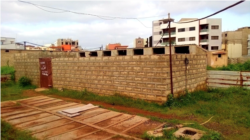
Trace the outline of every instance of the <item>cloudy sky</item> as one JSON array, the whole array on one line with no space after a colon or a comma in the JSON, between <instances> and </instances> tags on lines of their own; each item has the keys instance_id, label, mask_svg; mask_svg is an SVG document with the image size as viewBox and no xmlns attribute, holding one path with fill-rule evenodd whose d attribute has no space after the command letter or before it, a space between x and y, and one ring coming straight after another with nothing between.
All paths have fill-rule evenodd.
<instances>
[{"instance_id":1,"label":"cloudy sky","mask_svg":"<svg viewBox=\"0 0 250 140\"><path fill-rule=\"evenodd\" d=\"M22 41L27 41L39 44L43 44L54 43L59 38L70 38L75 40L79 40L79 44L86 49L93 49L109 43L122 43L122 45L129 45L129 47L133 47L133 40L138 37L146 38L152 35L152 21L164 18L167 18L168 13L171 13L171 17L178 21L183 17L190 18L201 18L226 7L236 2L235 0L209 1L184 1L186 0L178 1L174 0L148 1L137 0L111 1L54 1L38 1L32 0L28 1L35 4L57 8L82 13L101 15L116 17L134 18L151 17L149 18L140 19L141 22L135 19L114 19L108 18L104 19L94 16L80 14L76 14L64 11L41 7L37 7L30 4L20 2L17 0L1 0L1 36L8 37L15 37L17 42ZM211 18L222 18L222 31L231 30L246 26L250 26L250 1L246 1L244 2Z\"/></svg>"}]
</instances>

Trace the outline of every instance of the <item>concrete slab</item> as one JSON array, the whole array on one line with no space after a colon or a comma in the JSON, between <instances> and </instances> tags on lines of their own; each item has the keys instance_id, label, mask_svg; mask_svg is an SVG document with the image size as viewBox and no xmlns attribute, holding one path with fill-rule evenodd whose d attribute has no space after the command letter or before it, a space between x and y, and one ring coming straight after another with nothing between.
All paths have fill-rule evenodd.
<instances>
[{"instance_id":1,"label":"concrete slab","mask_svg":"<svg viewBox=\"0 0 250 140\"><path fill-rule=\"evenodd\" d=\"M182 137L187 138L191 140L198 140L202 137L205 132L200 130L188 127L184 127L179 129L174 133L174 136L178 137Z\"/></svg>"},{"instance_id":2,"label":"concrete slab","mask_svg":"<svg viewBox=\"0 0 250 140\"><path fill-rule=\"evenodd\" d=\"M83 122L93 124L101 121L106 120L113 117L120 115L121 113L110 111L112 112L108 112L94 116L90 118L84 119Z\"/></svg>"},{"instance_id":3,"label":"concrete slab","mask_svg":"<svg viewBox=\"0 0 250 140\"><path fill-rule=\"evenodd\" d=\"M92 134L81 138L76 139L79 140L104 140L104 139L109 137L112 136L113 136L113 134L105 132L106 131L99 131L97 132Z\"/></svg>"},{"instance_id":4,"label":"concrete slab","mask_svg":"<svg viewBox=\"0 0 250 140\"><path fill-rule=\"evenodd\" d=\"M12 120L9 120L8 122L14 125L15 125L25 122L34 120L45 117L51 115L48 113L39 113L41 114L36 114L31 116L19 118L16 118Z\"/></svg>"}]
</instances>

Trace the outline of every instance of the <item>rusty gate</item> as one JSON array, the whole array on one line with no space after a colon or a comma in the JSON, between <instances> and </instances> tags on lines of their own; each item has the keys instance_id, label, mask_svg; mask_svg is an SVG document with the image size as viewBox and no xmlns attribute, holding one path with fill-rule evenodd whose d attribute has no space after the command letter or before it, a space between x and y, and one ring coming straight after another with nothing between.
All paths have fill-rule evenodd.
<instances>
[{"instance_id":1,"label":"rusty gate","mask_svg":"<svg viewBox=\"0 0 250 140\"><path fill-rule=\"evenodd\" d=\"M52 69L51 58L39 58L40 72L40 87L48 88L52 87Z\"/></svg>"}]
</instances>

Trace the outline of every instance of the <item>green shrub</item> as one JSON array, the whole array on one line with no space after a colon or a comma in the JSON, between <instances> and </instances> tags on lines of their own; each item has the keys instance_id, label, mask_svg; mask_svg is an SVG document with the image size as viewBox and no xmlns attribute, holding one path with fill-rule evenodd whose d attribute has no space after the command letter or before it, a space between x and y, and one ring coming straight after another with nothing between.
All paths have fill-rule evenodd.
<instances>
[{"instance_id":1,"label":"green shrub","mask_svg":"<svg viewBox=\"0 0 250 140\"><path fill-rule=\"evenodd\" d=\"M232 71L250 71L250 60L248 61L244 62L246 63L240 64L241 63L234 64L230 64L227 66L225 66L213 68L209 66L207 66L207 70L217 70Z\"/></svg>"},{"instance_id":2,"label":"green shrub","mask_svg":"<svg viewBox=\"0 0 250 140\"><path fill-rule=\"evenodd\" d=\"M10 74L11 76L11 80L13 80L14 82L15 78L15 71L14 67L4 66L2 66L1 69L1 73L2 75L6 74Z\"/></svg>"},{"instance_id":3,"label":"green shrub","mask_svg":"<svg viewBox=\"0 0 250 140\"><path fill-rule=\"evenodd\" d=\"M19 82L20 86L24 87L32 85L31 84L31 80L27 77L24 76L20 78L18 82Z\"/></svg>"}]
</instances>

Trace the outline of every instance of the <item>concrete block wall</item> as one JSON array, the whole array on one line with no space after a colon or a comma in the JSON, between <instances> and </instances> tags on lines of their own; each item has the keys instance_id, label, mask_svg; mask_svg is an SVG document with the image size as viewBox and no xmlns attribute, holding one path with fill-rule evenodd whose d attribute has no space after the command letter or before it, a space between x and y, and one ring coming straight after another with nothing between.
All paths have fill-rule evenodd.
<instances>
[{"instance_id":1,"label":"concrete block wall","mask_svg":"<svg viewBox=\"0 0 250 140\"><path fill-rule=\"evenodd\" d=\"M51 57L78 57L78 53L76 52L54 52L39 50L11 50L1 49L1 66L5 66L9 65L10 66L14 66L14 61L16 53L17 55L17 56L22 54L26 54L28 58L34 58ZM28 54L30 55L27 55Z\"/></svg>"},{"instance_id":2,"label":"concrete block wall","mask_svg":"<svg viewBox=\"0 0 250 140\"><path fill-rule=\"evenodd\" d=\"M142 55L140 56L120 56L102 57L68 58L58 58L52 59L53 85L56 88L64 88L76 90L82 90L86 89L95 93L103 95L111 95L117 93L135 98L139 98L147 100L162 102L166 101L167 94L170 94L170 78L169 55ZM202 55L173 55L173 70L174 96L184 95L186 88L191 92L192 91L206 88L206 56ZM186 69L184 62L186 56L189 60L189 64Z\"/></svg>"},{"instance_id":3,"label":"concrete block wall","mask_svg":"<svg viewBox=\"0 0 250 140\"><path fill-rule=\"evenodd\" d=\"M32 84L39 86L40 86L40 79L39 62L39 58L47 57L58 58L62 58L60 57L67 58L74 58L78 57L78 53L74 52L60 52L38 51L32 52L33 51L26 53L14 53L12 57L13 57L13 64L16 71L15 74L15 80L17 81L23 76L25 76L31 79L32 80Z\"/></svg>"},{"instance_id":4,"label":"concrete block wall","mask_svg":"<svg viewBox=\"0 0 250 140\"><path fill-rule=\"evenodd\" d=\"M86 89L100 95L112 95L116 93L136 98L159 102L165 102L171 91L170 88L170 75L169 56L166 49L165 54L153 55L152 47L151 49L145 48L148 50L144 51L144 55L134 55L133 49L127 49L127 56L117 56L117 50L111 51L111 56L104 56L102 51L97 52L98 56L90 57L89 52L85 52L85 57L75 57L70 58L56 57L52 58L52 70L53 88L63 88L75 90L82 90ZM206 88L206 76L207 59L206 52L197 47L196 54L172 54L173 76L174 97L175 97L185 94L186 90L190 92ZM15 58L16 77L27 76L32 79L33 84L40 86L40 76L38 58L31 57L30 53L25 55L16 55ZM189 63L186 67L184 63L185 58L189 58Z\"/></svg>"},{"instance_id":5,"label":"concrete block wall","mask_svg":"<svg viewBox=\"0 0 250 140\"><path fill-rule=\"evenodd\" d=\"M235 64L240 63L244 63L248 61L250 61L250 57L242 57L238 58L229 58L228 60L228 64Z\"/></svg>"}]
</instances>

